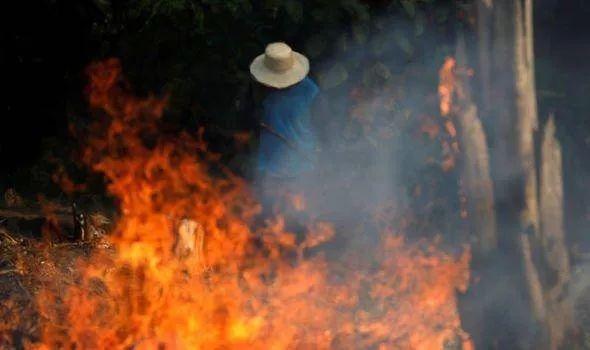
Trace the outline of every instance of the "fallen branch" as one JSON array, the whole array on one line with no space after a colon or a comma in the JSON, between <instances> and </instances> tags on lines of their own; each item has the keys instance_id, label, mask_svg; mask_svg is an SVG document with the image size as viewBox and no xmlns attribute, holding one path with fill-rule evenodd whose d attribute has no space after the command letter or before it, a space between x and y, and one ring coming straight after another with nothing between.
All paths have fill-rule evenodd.
<instances>
[{"instance_id":1,"label":"fallen branch","mask_svg":"<svg viewBox=\"0 0 590 350\"><path fill-rule=\"evenodd\" d=\"M4 218L9 219L13 218L18 219L28 220L45 219L46 215L42 211L41 209L23 208L0 208L0 218ZM60 222L65 222L70 223L72 220L72 213L71 209L67 209L62 207L57 209L53 214L56 219Z\"/></svg>"},{"instance_id":2,"label":"fallen branch","mask_svg":"<svg viewBox=\"0 0 590 350\"><path fill-rule=\"evenodd\" d=\"M18 243L17 239L16 239L10 235L7 231L0 229L0 235L10 242L10 243L14 244Z\"/></svg>"}]
</instances>

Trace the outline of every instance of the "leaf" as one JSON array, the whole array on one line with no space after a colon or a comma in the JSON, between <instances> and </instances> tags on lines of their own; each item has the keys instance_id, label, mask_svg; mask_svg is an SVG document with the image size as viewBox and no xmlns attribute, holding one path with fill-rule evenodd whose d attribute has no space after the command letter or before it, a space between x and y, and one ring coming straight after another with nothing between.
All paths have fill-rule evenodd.
<instances>
[{"instance_id":1,"label":"leaf","mask_svg":"<svg viewBox=\"0 0 590 350\"><path fill-rule=\"evenodd\" d=\"M380 35L373 38L370 43L370 49L373 55L380 56L388 47L387 37L383 35Z\"/></svg>"},{"instance_id":2,"label":"leaf","mask_svg":"<svg viewBox=\"0 0 590 350\"><path fill-rule=\"evenodd\" d=\"M111 4L109 0L94 0L94 3L97 8L104 14L106 14L110 12L111 8Z\"/></svg>"},{"instance_id":3,"label":"leaf","mask_svg":"<svg viewBox=\"0 0 590 350\"><path fill-rule=\"evenodd\" d=\"M161 1L157 4L162 12L170 15L175 13L186 9L188 2L184 0L168 0L164 1Z\"/></svg>"},{"instance_id":4,"label":"leaf","mask_svg":"<svg viewBox=\"0 0 590 350\"><path fill-rule=\"evenodd\" d=\"M396 42L400 48L404 53L409 56L413 55L414 51L414 49L412 45L408 39L405 34L398 30L397 29L394 33L394 37Z\"/></svg>"},{"instance_id":5,"label":"leaf","mask_svg":"<svg viewBox=\"0 0 590 350\"><path fill-rule=\"evenodd\" d=\"M324 18L326 17L326 11L322 10L324 9L316 8L311 11L311 17L316 21L320 21Z\"/></svg>"},{"instance_id":6,"label":"leaf","mask_svg":"<svg viewBox=\"0 0 590 350\"><path fill-rule=\"evenodd\" d=\"M204 20L205 20L204 16L204 12L202 7L193 3L191 3L191 9L192 7L194 21L196 24L196 31L199 33L203 33L204 29Z\"/></svg>"},{"instance_id":7,"label":"leaf","mask_svg":"<svg viewBox=\"0 0 590 350\"><path fill-rule=\"evenodd\" d=\"M249 15L251 14L253 10L252 5L250 1L242 1L240 2L242 15Z\"/></svg>"},{"instance_id":8,"label":"leaf","mask_svg":"<svg viewBox=\"0 0 590 350\"><path fill-rule=\"evenodd\" d=\"M334 65L329 69L325 72L319 74L319 79L318 79L320 86L324 89L330 89L338 86L345 82L349 78L348 72L343 65L338 63Z\"/></svg>"},{"instance_id":9,"label":"leaf","mask_svg":"<svg viewBox=\"0 0 590 350\"><path fill-rule=\"evenodd\" d=\"M367 26L363 24L354 24L352 27L352 35L355 42L360 45L365 44L367 40L369 30Z\"/></svg>"},{"instance_id":10,"label":"leaf","mask_svg":"<svg viewBox=\"0 0 590 350\"><path fill-rule=\"evenodd\" d=\"M285 10L286 12L293 21L293 22L298 23L300 22L303 16L303 7L301 3L299 1L295 0L290 0L292 1L287 1L284 5Z\"/></svg>"},{"instance_id":11,"label":"leaf","mask_svg":"<svg viewBox=\"0 0 590 350\"><path fill-rule=\"evenodd\" d=\"M416 37L420 36L424 33L425 29L426 19L423 13L422 12L418 12L416 18L415 16L414 25L414 34Z\"/></svg>"},{"instance_id":12,"label":"leaf","mask_svg":"<svg viewBox=\"0 0 590 350\"><path fill-rule=\"evenodd\" d=\"M384 80L389 80L392 76L390 69L387 66L381 62L377 62L373 68L375 75Z\"/></svg>"},{"instance_id":13,"label":"leaf","mask_svg":"<svg viewBox=\"0 0 590 350\"><path fill-rule=\"evenodd\" d=\"M391 79L392 75L390 69L385 65L381 62L377 62L376 64L366 69L363 73L363 84L368 87L377 87L381 86L389 80Z\"/></svg>"},{"instance_id":14,"label":"leaf","mask_svg":"<svg viewBox=\"0 0 590 350\"><path fill-rule=\"evenodd\" d=\"M310 57L310 58L314 58L320 56L324 51L326 47L326 41L323 35L318 34L309 38L305 44L306 55Z\"/></svg>"},{"instance_id":15,"label":"leaf","mask_svg":"<svg viewBox=\"0 0 590 350\"><path fill-rule=\"evenodd\" d=\"M416 13L416 9L414 4L413 1L409 0L401 0L401 4L407 14L410 18L414 18Z\"/></svg>"},{"instance_id":16,"label":"leaf","mask_svg":"<svg viewBox=\"0 0 590 350\"><path fill-rule=\"evenodd\" d=\"M336 46L340 51L345 52L348 50L349 45L348 40L349 42L348 37L346 34L341 34L336 41Z\"/></svg>"},{"instance_id":17,"label":"leaf","mask_svg":"<svg viewBox=\"0 0 590 350\"><path fill-rule=\"evenodd\" d=\"M345 11L354 19L361 21L368 21L370 18L368 5L364 4L357 0L341 0L340 4Z\"/></svg>"},{"instance_id":18,"label":"leaf","mask_svg":"<svg viewBox=\"0 0 590 350\"><path fill-rule=\"evenodd\" d=\"M435 13L436 22L439 23L443 23L447 21L449 16L449 10L446 8L442 8L441 6Z\"/></svg>"}]
</instances>

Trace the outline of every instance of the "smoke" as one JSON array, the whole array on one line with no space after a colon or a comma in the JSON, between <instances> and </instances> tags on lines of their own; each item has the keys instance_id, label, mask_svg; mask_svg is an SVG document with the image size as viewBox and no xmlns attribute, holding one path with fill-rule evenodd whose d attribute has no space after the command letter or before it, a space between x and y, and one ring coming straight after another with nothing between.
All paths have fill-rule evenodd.
<instances>
[{"instance_id":1,"label":"smoke","mask_svg":"<svg viewBox=\"0 0 590 350\"><path fill-rule=\"evenodd\" d=\"M321 84L321 97L328 106L315 114L321 147L318 164L314 174L297 179L289 185L294 192L306 194L308 212L335 223L341 236L335 250L345 249L370 252L371 245L377 244L380 225L374 222L375 213L384 207L388 209L388 228L396 228L412 238L440 234L451 247L467 240L475 233L467 231L464 220L460 218L461 202L459 175L454 167L447 172L442 169L442 153L440 140L447 137L437 109L436 93L437 72L445 57L454 53L454 33L438 31L435 25L426 25L417 37L415 22L400 17L379 19L382 30L373 34L363 43L355 42L343 53L336 53L330 58L320 62L312 60L312 77ZM503 243L494 256L476 263L474 270L485 280L475 281L463 301L462 317L468 331L476 337L495 335L504 342L499 346L515 346L529 348L539 342L540 327L531 317L527 292L523 287L521 261L514 258L508 244ZM567 110L558 115L558 136L564 145L564 183L567 208L576 208L576 213L566 211L565 224L570 238L585 236L586 219L579 218L584 196L574 192L582 187L572 172L580 169L572 158L584 156L559 121L570 123ZM499 179L496 171L495 205L500 212L521 200L512 186L520 174L510 165L505 164ZM547 107L556 97L546 98L547 56L546 43L539 44L537 80L540 126L544 126L548 111L554 110L555 106ZM580 300L590 286L588 267L582 264L573 271L568 298L574 301ZM500 120L493 115L483 120L492 150L506 142L503 135L494 134ZM512 231L514 223L501 221L498 225L499 236ZM424 126L433 124L440 128L432 139ZM467 57L476 58L477 54L469 50ZM475 99L480 98L478 89L473 89ZM493 76L493 80L506 79L506 76ZM579 204L567 202L569 197Z\"/></svg>"},{"instance_id":2,"label":"smoke","mask_svg":"<svg viewBox=\"0 0 590 350\"><path fill-rule=\"evenodd\" d=\"M339 33L349 41L345 52L336 50L332 57L319 61L311 59L311 76L320 86L320 95L312 116L319 141L318 163L313 173L282 183L279 187L288 186L293 193L303 193L307 201L307 213L334 223L342 229L338 249L344 244L349 249L358 249L359 244L377 244L379 228L375 226L374 217L382 208L388 208L390 217L388 225L398 230L412 222L411 232L400 232L412 237L441 234L451 238L455 234L450 230L453 222L460 222L458 188L453 168L445 172L442 165L441 142L447 135L438 111L437 89L439 68L451 52L452 44L449 34L435 23L425 24L418 28L415 21L400 15L394 18L376 18L380 30L367 31L361 40L353 33ZM422 125L432 124L439 134L429 137ZM256 178L261 187L277 185L267 183L264 178Z\"/></svg>"}]
</instances>

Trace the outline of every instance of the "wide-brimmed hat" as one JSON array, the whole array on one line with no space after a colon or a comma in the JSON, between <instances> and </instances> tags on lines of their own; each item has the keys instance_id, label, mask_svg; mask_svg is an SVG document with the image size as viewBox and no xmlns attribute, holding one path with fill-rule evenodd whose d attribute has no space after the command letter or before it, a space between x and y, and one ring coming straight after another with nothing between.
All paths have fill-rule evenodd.
<instances>
[{"instance_id":1,"label":"wide-brimmed hat","mask_svg":"<svg viewBox=\"0 0 590 350\"><path fill-rule=\"evenodd\" d=\"M264 85L281 89L291 86L299 82L305 78L309 71L309 62L307 58L301 54L292 50L287 44L280 42L269 44L266 48L265 53L255 58L250 66L250 71L256 81Z\"/></svg>"}]
</instances>

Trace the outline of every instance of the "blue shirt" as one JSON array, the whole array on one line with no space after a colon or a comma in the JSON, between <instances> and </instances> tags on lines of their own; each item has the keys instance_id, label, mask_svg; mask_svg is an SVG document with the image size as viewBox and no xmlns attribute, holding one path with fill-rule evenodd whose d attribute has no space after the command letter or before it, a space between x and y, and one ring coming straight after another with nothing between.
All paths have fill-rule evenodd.
<instances>
[{"instance_id":1,"label":"blue shirt","mask_svg":"<svg viewBox=\"0 0 590 350\"><path fill-rule=\"evenodd\" d=\"M316 146L317 142L315 133L311 124L311 106L319 91L318 87L311 78L307 77L300 82L286 89L272 90L265 98L262 103L262 122L267 125L272 131L262 126L258 156L258 170L264 176L268 175L279 178L293 178L303 173L311 171L314 167Z\"/></svg>"}]
</instances>

